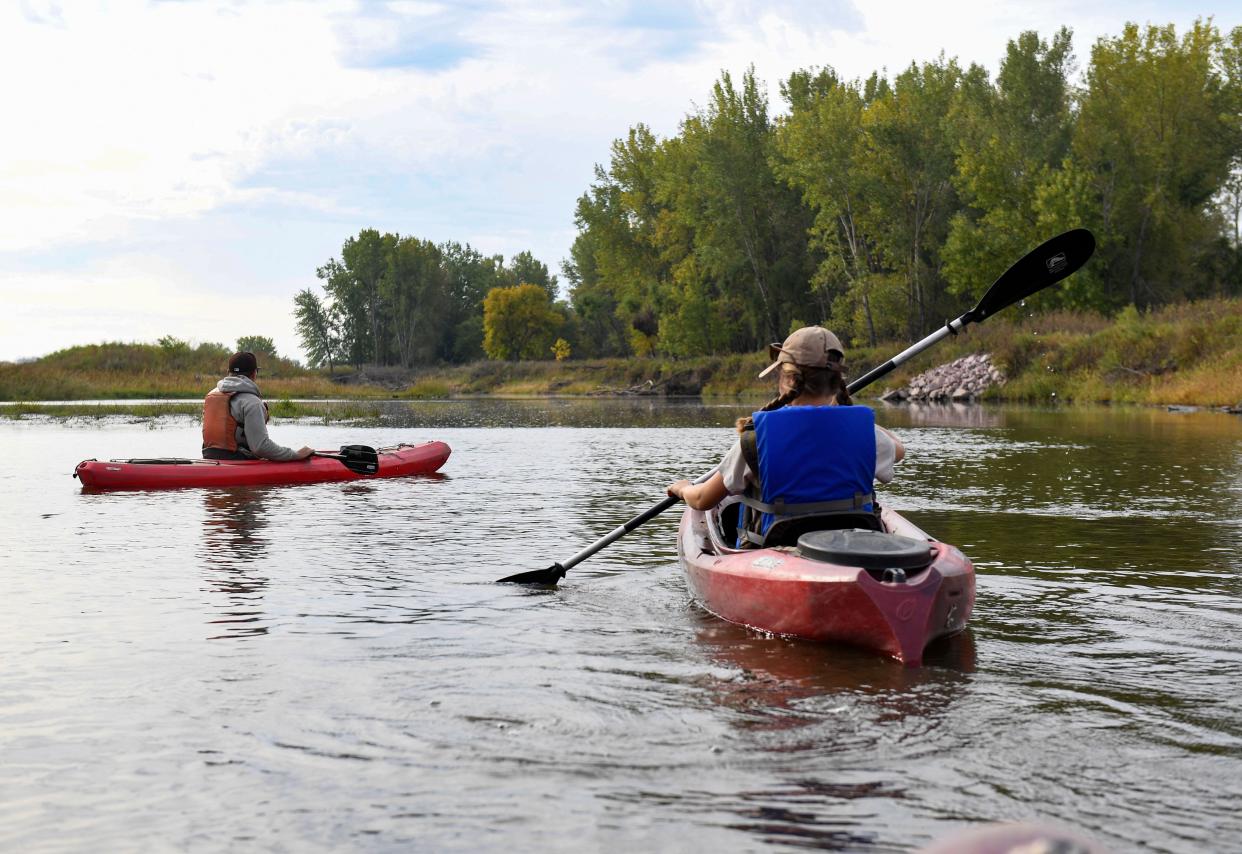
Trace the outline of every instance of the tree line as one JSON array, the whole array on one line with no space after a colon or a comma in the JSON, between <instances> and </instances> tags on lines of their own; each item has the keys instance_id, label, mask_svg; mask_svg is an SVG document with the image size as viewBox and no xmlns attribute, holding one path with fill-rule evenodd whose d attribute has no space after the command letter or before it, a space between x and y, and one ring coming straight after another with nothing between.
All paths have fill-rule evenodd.
<instances>
[{"instance_id":1,"label":"tree line","mask_svg":"<svg viewBox=\"0 0 1242 854\"><path fill-rule=\"evenodd\" d=\"M345 241L339 258L330 259L316 271L323 293L309 287L299 292L294 299L296 327L311 366L379 364L412 367L425 364L469 362L490 354L496 358L552 358L551 346L563 327L571 324L569 306L557 300L557 277L529 252L520 252L506 263L501 255L486 256L469 245L453 242L439 243L366 228ZM520 314L532 303L537 310L522 315L539 328L532 334L519 326L517 343L504 336L489 336L484 324L484 304L497 301L493 294L519 294L510 313Z\"/></svg>"},{"instance_id":2,"label":"tree line","mask_svg":"<svg viewBox=\"0 0 1242 854\"><path fill-rule=\"evenodd\" d=\"M507 264L469 248L364 231L319 271L326 297L304 290L295 300L299 329L312 362L412 364L494 358L649 355L687 356L753 350L803 324L828 323L849 343L916 338L970 306L999 274L1041 240L1075 226L1093 230L1098 248L1091 263L1064 283L1031 299L1030 309L1066 308L1110 314L1127 305L1143 310L1183 300L1242 294L1242 26L1223 34L1209 18L1179 35L1173 26L1126 26L1119 35L1096 41L1080 75L1068 28L1045 38L1027 31L1009 43L995 79L982 67L943 57L888 75L846 81L829 67L796 71L779 85L785 110L775 117L752 67L737 81L722 73L705 106L686 116L676 135L662 140L641 123L616 142L574 210L578 233L562 271L569 285L567 302L557 302L555 277L527 252Z\"/></svg>"},{"instance_id":3,"label":"tree line","mask_svg":"<svg viewBox=\"0 0 1242 854\"><path fill-rule=\"evenodd\" d=\"M1047 39L1028 31L1011 42L994 81L984 68L943 58L909 67L891 79L877 73L864 80L844 80L829 68L794 72L780 87L787 111L774 119L752 69L737 84L725 73L705 106L685 119L677 136L660 140L641 124L612 145L611 160L577 204L578 233L566 271L573 305L595 355L658 352L681 355L753 349L801 324L825 321L855 341L917 337L968 307L997 276L1043 238L1080 225L1093 230L1099 245L1093 262L1061 286L1035 297L1032 308L1060 307L1109 313L1129 304L1144 309L1185 299L1242 293L1238 232L1242 185L1242 26L1224 35L1210 22L1199 21L1180 37L1172 26L1132 26L1095 44L1079 83L1068 28Z\"/></svg>"}]
</instances>

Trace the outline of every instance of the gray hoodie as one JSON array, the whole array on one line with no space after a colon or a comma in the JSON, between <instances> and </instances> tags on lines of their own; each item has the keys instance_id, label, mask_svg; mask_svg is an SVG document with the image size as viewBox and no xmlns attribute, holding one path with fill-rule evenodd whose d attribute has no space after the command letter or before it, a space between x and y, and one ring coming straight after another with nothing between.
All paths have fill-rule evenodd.
<instances>
[{"instance_id":1,"label":"gray hoodie","mask_svg":"<svg viewBox=\"0 0 1242 854\"><path fill-rule=\"evenodd\" d=\"M261 459L280 461L297 459L297 451L280 445L270 439L265 420L265 409L257 384L247 376L231 375L220 380L216 387L219 391L232 394L229 400L230 413L237 423L236 437L240 449L249 449L250 454Z\"/></svg>"}]
</instances>

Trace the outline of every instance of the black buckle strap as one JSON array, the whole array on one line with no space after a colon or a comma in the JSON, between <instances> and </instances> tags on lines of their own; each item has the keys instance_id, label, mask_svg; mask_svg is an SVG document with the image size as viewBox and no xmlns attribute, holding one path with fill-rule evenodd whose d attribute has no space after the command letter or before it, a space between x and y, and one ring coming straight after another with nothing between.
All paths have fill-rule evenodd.
<instances>
[{"instance_id":1,"label":"black buckle strap","mask_svg":"<svg viewBox=\"0 0 1242 854\"><path fill-rule=\"evenodd\" d=\"M765 503L757 499L744 495L740 496L741 502L763 513L768 513L780 517L792 517L821 514L864 511L867 504L875 504L875 492L870 493L855 493L854 498L820 502L798 503L789 504L779 497L773 503Z\"/></svg>"}]
</instances>

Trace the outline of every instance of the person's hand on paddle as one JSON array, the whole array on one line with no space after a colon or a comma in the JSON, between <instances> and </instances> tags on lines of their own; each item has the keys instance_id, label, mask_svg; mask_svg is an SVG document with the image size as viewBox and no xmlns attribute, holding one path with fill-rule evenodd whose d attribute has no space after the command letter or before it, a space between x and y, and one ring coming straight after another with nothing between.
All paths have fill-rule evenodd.
<instances>
[{"instance_id":1,"label":"person's hand on paddle","mask_svg":"<svg viewBox=\"0 0 1242 854\"><path fill-rule=\"evenodd\" d=\"M313 448L304 446L298 450L296 459L309 459L315 452Z\"/></svg>"},{"instance_id":2,"label":"person's hand on paddle","mask_svg":"<svg viewBox=\"0 0 1242 854\"><path fill-rule=\"evenodd\" d=\"M679 480L668 486L666 491L670 497L682 499L690 508L702 510L709 509L715 506L726 497L727 493L720 471L716 471L704 481L697 483L686 480Z\"/></svg>"},{"instance_id":3,"label":"person's hand on paddle","mask_svg":"<svg viewBox=\"0 0 1242 854\"><path fill-rule=\"evenodd\" d=\"M673 483L668 486L666 491L668 496L680 499L683 497L683 493L684 489L692 485L691 481L683 479Z\"/></svg>"}]
</instances>

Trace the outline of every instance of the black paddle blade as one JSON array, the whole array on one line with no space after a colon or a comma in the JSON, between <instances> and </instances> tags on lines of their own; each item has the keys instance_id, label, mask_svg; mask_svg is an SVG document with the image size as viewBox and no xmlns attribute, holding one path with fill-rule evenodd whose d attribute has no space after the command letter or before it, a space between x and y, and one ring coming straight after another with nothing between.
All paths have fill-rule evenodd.
<instances>
[{"instance_id":1,"label":"black paddle blade","mask_svg":"<svg viewBox=\"0 0 1242 854\"><path fill-rule=\"evenodd\" d=\"M567 571L561 564L557 563L543 570L530 571L509 576L498 580L497 583L511 583L554 587Z\"/></svg>"},{"instance_id":2,"label":"black paddle blade","mask_svg":"<svg viewBox=\"0 0 1242 854\"><path fill-rule=\"evenodd\" d=\"M348 445L340 447L340 456L336 457L348 468L356 473L366 475L372 475L377 473L379 469L378 453L373 447L359 445Z\"/></svg>"},{"instance_id":3,"label":"black paddle blade","mask_svg":"<svg viewBox=\"0 0 1242 854\"><path fill-rule=\"evenodd\" d=\"M1077 228L1052 238L1030 252L1014 264L994 282L975 308L964 316L968 322L978 322L1019 301L1067 277L1082 267L1095 251L1095 238L1086 228Z\"/></svg>"}]
</instances>

